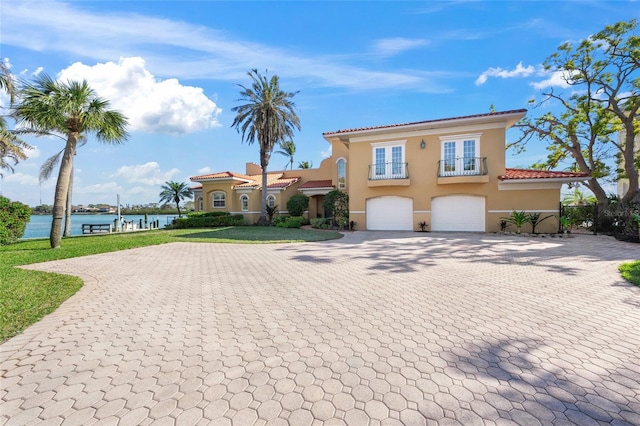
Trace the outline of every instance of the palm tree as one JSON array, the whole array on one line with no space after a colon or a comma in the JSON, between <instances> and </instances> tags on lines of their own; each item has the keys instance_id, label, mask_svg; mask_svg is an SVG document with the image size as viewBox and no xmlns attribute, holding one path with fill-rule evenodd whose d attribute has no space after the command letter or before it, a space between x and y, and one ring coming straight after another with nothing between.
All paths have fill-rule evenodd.
<instances>
[{"instance_id":1,"label":"palm tree","mask_svg":"<svg viewBox=\"0 0 640 426\"><path fill-rule=\"evenodd\" d=\"M18 161L28 159L25 151L31 149L31 146L16 136L15 132L8 130L6 121L4 116L0 115L0 170L5 169L14 172L13 165L18 164ZM17 91L9 69L3 62L0 62L0 89L6 92L9 96L10 107L13 106Z\"/></svg>"},{"instance_id":2,"label":"palm tree","mask_svg":"<svg viewBox=\"0 0 640 426\"><path fill-rule=\"evenodd\" d=\"M170 181L161 186L162 190L159 195L160 197L160 202L175 202L178 212L179 217L181 217L180 202L187 198L193 198L193 193L191 189L185 183L181 182L176 182Z\"/></svg>"},{"instance_id":3,"label":"palm tree","mask_svg":"<svg viewBox=\"0 0 640 426\"><path fill-rule=\"evenodd\" d=\"M69 189L74 157L79 139L88 133L94 134L99 142L118 144L124 142L128 136L126 129L127 118L119 112L108 109L110 105L108 100L99 97L86 81L79 82L75 81L59 82L42 73L31 82L25 82L20 90L21 102L16 108L16 117L20 123L40 132L58 133L66 137L65 149L60 164L54 198L52 223L50 235L50 247L55 248L60 246L62 235L62 226Z\"/></svg>"},{"instance_id":4,"label":"palm tree","mask_svg":"<svg viewBox=\"0 0 640 426\"><path fill-rule=\"evenodd\" d=\"M279 154L284 156L289 157L289 161L291 170L293 169L294 156L296 149L295 143L292 141L286 141L279 144L281 150L275 151L276 154ZM286 165L284 166L285 170L286 170Z\"/></svg>"},{"instance_id":5,"label":"palm tree","mask_svg":"<svg viewBox=\"0 0 640 426\"><path fill-rule=\"evenodd\" d=\"M259 74L256 68L247 73L253 82L250 88L240 85L242 89L240 93L243 104L231 109L237 113L232 125L237 131L242 133L242 140L250 144L257 140L260 146L260 163L262 171L262 206L259 224L267 224L267 169L274 146L293 136L294 129L300 129L299 119L294 109L296 104L291 99L299 92L285 92L280 89L278 76L274 75L269 79Z\"/></svg>"},{"instance_id":6,"label":"palm tree","mask_svg":"<svg viewBox=\"0 0 640 426\"><path fill-rule=\"evenodd\" d=\"M58 165L64 153L64 148L46 160L40 168L39 183L41 184L50 178L54 170ZM71 219L72 199L74 172L73 167L70 174L69 187L65 211L65 218L63 236L67 237L71 235ZM86 139L82 135L77 142L77 147L83 146L86 142ZM53 134L52 136L58 136L60 135Z\"/></svg>"},{"instance_id":7,"label":"palm tree","mask_svg":"<svg viewBox=\"0 0 640 426\"><path fill-rule=\"evenodd\" d=\"M596 197L592 195L586 195L576 187L574 190L574 192L563 197L562 202L563 205L577 206L581 206L589 204L597 203Z\"/></svg>"},{"instance_id":8,"label":"palm tree","mask_svg":"<svg viewBox=\"0 0 640 426\"><path fill-rule=\"evenodd\" d=\"M300 161L298 165L298 168L303 169L309 169L313 167L313 163L310 161Z\"/></svg>"}]
</instances>

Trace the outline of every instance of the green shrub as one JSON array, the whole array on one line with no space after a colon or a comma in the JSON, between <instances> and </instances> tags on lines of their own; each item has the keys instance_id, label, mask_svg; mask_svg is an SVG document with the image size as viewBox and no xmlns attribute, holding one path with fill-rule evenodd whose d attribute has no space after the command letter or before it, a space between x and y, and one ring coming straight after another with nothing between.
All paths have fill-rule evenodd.
<instances>
[{"instance_id":1,"label":"green shrub","mask_svg":"<svg viewBox=\"0 0 640 426\"><path fill-rule=\"evenodd\" d=\"M280 221L277 225L278 227L287 228L300 228L302 225L304 219L302 217L298 216L291 216L284 218L284 221Z\"/></svg>"},{"instance_id":2,"label":"green shrub","mask_svg":"<svg viewBox=\"0 0 640 426\"><path fill-rule=\"evenodd\" d=\"M311 223L312 228L319 229L329 229L331 226L329 219L325 218L315 218L310 220L310 225Z\"/></svg>"},{"instance_id":3,"label":"green shrub","mask_svg":"<svg viewBox=\"0 0 640 426\"><path fill-rule=\"evenodd\" d=\"M171 226L172 229L203 228L233 226L237 226L245 224L243 215L232 215L228 213L223 215L195 217L177 218Z\"/></svg>"},{"instance_id":4,"label":"green shrub","mask_svg":"<svg viewBox=\"0 0 640 426\"><path fill-rule=\"evenodd\" d=\"M0 196L0 245L6 245L14 243L20 239L23 236L26 226L30 219L31 212L31 208L28 206L19 202L12 202L7 198Z\"/></svg>"},{"instance_id":5,"label":"green shrub","mask_svg":"<svg viewBox=\"0 0 640 426\"><path fill-rule=\"evenodd\" d=\"M326 215L333 218L333 223L340 228L345 228L349 221L349 198L347 193L337 190L333 190L326 194L323 203L324 210Z\"/></svg>"},{"instance_id":6,"label":"green shrub","mask_svg":"<svg viewBox=\"0 0 640 426\"><path fill-rule=\"evenodd\" d=\"M203 217L205 214L205 212L190 212L185 215L188 217Z\"/></svg>"},{"instance_id":7,"label":"green shrub","mask_svg":"<svg viewBox=\"0 0 640 426\"><path fill-rule=\"evenodd\" d=\"M206 217L214 217L231 216L231 213L226 211L214 211L210 212L205 212L203 216Z\"/></svg>"},{"instance_id":8,"label":"green shrub","mask_svg":"<svg viewBox=\"0 0 640 426\"><path fill-rule=\"evenodd\" d=\"M279 226L279 224L284 222L286 219L286 217L284 216L276 216L272 218L271 223L272 226Z\"/></svg>"},{"instance_id":9,"label":"green shrub","mask_svg":"<svg viewBox=\"0 0 640 426\"><path fill-rule=\"evenodd\" d=\"M288 200L286 205L289 213L291 216L298 217L302 216L309 206L309 196L302 194L295 194Z\"/></svg>"}]
</instances>

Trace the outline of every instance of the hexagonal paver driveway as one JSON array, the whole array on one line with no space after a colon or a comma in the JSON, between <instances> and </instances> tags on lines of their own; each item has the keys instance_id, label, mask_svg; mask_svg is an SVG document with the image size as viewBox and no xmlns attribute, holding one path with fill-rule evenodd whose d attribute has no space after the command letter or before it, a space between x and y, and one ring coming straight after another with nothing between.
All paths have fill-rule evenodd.
<instances>
[{"instance_id":1,"label":"hexagonal paver driveway","mask_svg":"<svg viewBox=\"0 0 640 426\"><path fill-rule=\"evenodd\" d=\"M580 236L571 239L502 237L494 235L434 234L355 232L338 241L308 244L265 245L178 243L32 265L33 269L80 275L86 285L54 313L0 346L0 422L8 425L49 424L305 425L542 424L640 424L640 290L621 281L616 266L622 261L640 257L640 247L606 237Z\"/></svg>"}]
</instances>

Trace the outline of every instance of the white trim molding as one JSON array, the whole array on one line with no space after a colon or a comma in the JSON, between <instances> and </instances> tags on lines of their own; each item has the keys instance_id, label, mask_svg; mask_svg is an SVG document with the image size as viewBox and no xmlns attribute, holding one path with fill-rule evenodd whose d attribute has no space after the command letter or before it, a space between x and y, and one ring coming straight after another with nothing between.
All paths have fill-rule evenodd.
<instances>
[{"instance_id":1,"label":"white trim molding","mask_svg":"<svg viewBox=\"0 0 640 426\"><path fill-rule=\"evenodd\" d=\"M479 140L482 135L482 131L477 133L459 134L440 136L439 138L441 142L455 141L464 140L478 139Z\"/></svg>"}]
</instances>

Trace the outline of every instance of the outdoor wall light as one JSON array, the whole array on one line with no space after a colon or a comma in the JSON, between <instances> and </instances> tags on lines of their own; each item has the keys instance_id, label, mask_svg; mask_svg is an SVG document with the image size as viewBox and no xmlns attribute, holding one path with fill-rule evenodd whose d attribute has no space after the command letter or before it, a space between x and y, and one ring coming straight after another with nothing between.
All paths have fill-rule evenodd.
<instances>
[{"instance_id":1,"label":"outdoor wall light","mask_svg":"<svg viewBox=\"0 0 640 426\"><path fill-rule=\"evenodd\" d=\"M425 141L423 140L421 140L420 144L420 148L423 149L425 149L426 145Z\"/></svg>"}]
</instances>

